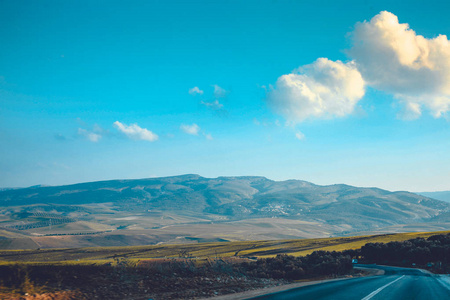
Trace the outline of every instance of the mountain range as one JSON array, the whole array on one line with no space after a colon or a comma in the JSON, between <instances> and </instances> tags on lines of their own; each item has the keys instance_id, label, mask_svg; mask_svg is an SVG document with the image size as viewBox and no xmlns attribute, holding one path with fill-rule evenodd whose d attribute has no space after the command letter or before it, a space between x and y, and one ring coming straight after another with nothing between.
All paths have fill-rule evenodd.
<instances>
[{"instance_id":1,"label":"mountain range","mask_svg":"<svg viewBox=\"0 0 450 300\"><path fill-rule=\"evenodd\" d=\"M392 192L376 188L362 188L341 184L322 186L299 180L275 181L256 176L205 178L198 175L184 175L171 177L131 180L112 180L61 186L39 186L21 189L11 189L0 191L0 225L9 232L36 237L63 235L108 235L121 234L129 237L133 232L152 237L137 243L178 242L212 240L233 240L291 238L353 234L359 232L375 232L384 228L412 226L413 230L430 230L430 226L445 230L450 222L450 203L404 191Z\"/></svg>"}]
</instances>

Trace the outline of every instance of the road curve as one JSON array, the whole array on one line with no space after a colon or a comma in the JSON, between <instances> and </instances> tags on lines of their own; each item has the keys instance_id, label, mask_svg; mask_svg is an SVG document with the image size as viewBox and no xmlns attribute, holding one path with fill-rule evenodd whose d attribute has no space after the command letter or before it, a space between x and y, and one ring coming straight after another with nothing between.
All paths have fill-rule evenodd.
<instances>
[{"instance_id":1,"label":"road curve","mask_svg":"<svg viewBox=\"0 0 450 300\"><path fill-rule=\"evenodd\" d=\"M265 299L276 300L287 300L291 299L312 300L386 300L393 300L404 299L413 300L450 299L450 277L443 275L435 275L423 270L384 266L358 265L367 268L374 268L381 269L385 271L384 275L357 278L339 281L335 281L298 288L293 289L282 292L261 296L249 299L261 300Z\"/></svg>"}]
</instances>

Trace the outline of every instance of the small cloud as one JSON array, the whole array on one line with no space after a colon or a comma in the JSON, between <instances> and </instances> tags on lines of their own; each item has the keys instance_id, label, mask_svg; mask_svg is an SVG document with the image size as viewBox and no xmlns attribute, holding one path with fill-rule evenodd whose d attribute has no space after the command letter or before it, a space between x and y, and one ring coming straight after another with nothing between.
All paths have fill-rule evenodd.
<instances>
[{"instance_id":1,"label":"small cloud","mask_svg":"<svg viewBox=\"0 0 450 300\"><path fill-rule=\"evenodd\" d=\"M97 124L94 124L93 128L93 132L99 133L102 134L106 132L102 127Z\"/></svg>"},{"instance_id":2,"label":"small cloud","mask_svg":"<svg viewBox=\"0 0 450 300\"><path fill-rule=\"evenodd\" d=\"M190 95L195 95L197 94L202 95L204 93L203 90L201 90L196 86L192 88L188 91Z\"/></svg>"},{"instance_id":3,"label":"small cloud","mask_svg":"<svg viewBox=\"0 0 450 300\"><path fill-rule=\"evenodd\" d=\"M222 98L226 96L227 95L227 91L219 86L217 85L213 85L214 89L214 96L217 100L217 98Z\"/></svg>"},{"instance_id":4,"label":"small cloud","mask_svg":"<svg viewBox=\"0 0 450 300\"><path fill-rule=\"evenodd\" d=\"M305 135L302 133L303 132L297 131L295 135L296 139L300 140L304 140L305 139Z\"/></svg>"},{"instance_id":5,"label":"small cloud","mask_svg":"<svg viewBox=\"0 0 450 300\"><path fill-rule=\"evenodd\" d=\"M408 120L406 121L414 120L418 119L421 115L422 113L420 104L413 102L407 102L407 101L401 104L403 104L403 109L397 114L397 118L403 120Z\"/></svg>"},{"instance_id":6,"label":"small cloud","mask_svg":"<svg viewBox=\"0 0 450 300\"><path fill-rule=\"evenodd\" d=\"M78 128L78 135L83 136L87 139L92 142L97 142L101 139L102 135L98 133L94 133L96 132L85 130L87 129Z\"/></svg>"},{"instance_id":7,"label":"small cloud","mask_svg":"<svg viewBox=\"0 0 450 300\"><path fill-rule=\"evenodd\" d=\"M92 129L88 129L82 128L83 127L88 127L88 125L83 121L79 118L75 119L82 127L79 128L78 129L77 134L84 137L88 140L92 142L97 142L103 137L108 135L110 133L106 130L105 130L97 124L93 124ZM57 138L55 139L62 140L66 138L62 135L58 135L54 137Z\"/></svg>"},{"instance_id":8,"label":"small cloud","mask_svg":"<svg viewBox=\"0 0 450 300\"><path fill-rule=\"evenodd\" d=\"M208 140L213 140L213 138L211 134L204 134L205 138Z\"/></svg>"},{"instance_id":9,"label":"small cloud","mask_svg":"<svg viewBox=\"0 0 450 300\"><path fill-rule=\"evenodd\" d=\"M207 102L201 101L200 103L205 106L211 109L216 111L221 110L224 108L224 105L222 104L217 100L211 102Z\"/></svg>"},{"instance_id":10,"label":"small cloud","mask_svg":"<svg viewBox=\"0 0 450 300\"><path fill-rule=\"evenodd\" d=\"M198 135L199 131L200 131L200 127L196 124L195 123L191 125L182 124L180 127L181 130L187 134L192 135Z\"/></svg>"},{"instance_id":11,"label":"small cloud","mask_svg":"<svg viewBox=\"0 0 450 300\"><path fill-rule=\"evenodd\" d=\"M145 128L142 128L136 124L126 125L118 121L117 121L112 124L117 128L117 129L131 139L136 140L143 140L153 142L159 139L158 135Z\"/></svg>"},{"instance_id":12,"label":"small cloud","mask_svg":"<svg viewBox=\"0 0 450 300\"><path fill-rule=\"evenodd\" d=\"M229 113L227 111L224 107L224 104L218 99L225 98L229 92L217 85L213 85L214 90L213 93L213 97L214 98L209 101L200 101L200 104L213 111L220 115L225 116ZM198 89L198 87L195 87L189 90L190 94L194 95L195 94L203 94L203 91Z\"/></svg>"}]
</instances>

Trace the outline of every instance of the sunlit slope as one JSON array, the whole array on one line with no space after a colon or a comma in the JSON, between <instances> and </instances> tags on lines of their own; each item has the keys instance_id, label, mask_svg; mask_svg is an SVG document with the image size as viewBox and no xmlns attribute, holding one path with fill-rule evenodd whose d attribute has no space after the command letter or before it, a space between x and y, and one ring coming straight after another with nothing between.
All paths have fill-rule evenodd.
<instances>
[{"instance_id":1,"label":"sunlit slope","mask_svg":"<svg viewBox=\"0 0 450 300\"><path fill-rule=\"evenodd\" d=\"M50 187L37 187L0 191L0 206L8 217L0 221L0 226L9 226L13 224L31 224L44 220L45 225L50 221L44 216L57 215L67 219L63 222L89 221L93 229L95 222L113 229L152 229L167 225L173 226L177 225L188 226L202 222L236 222L252 219L288 219L325 225L324 229L320 236L340 235L361 231L369 231L398 224L421 223L437 220L441 222L449 221L450 203L444 202L407 192L392 192L375 188L361 188L341 184L322 186L299 180L274 181L260 176L204 178L198 175L184 175L171 177L142 179L138 180L116 180ZM158 215L165 216L170 215L173 221L161 220L161 225L155 222L147 222L152 218L156 220ZM43 227L38 227L44 229L26 229L30 233L46 234L51 233ZM66 225L60 227L64 227L73 232L73 227ZM297 234L291 238L303 236ZM266 239L264 235L257 239ZM54 225L51 229L56 233Z\"/></svg>"},{"instance_id":2,"label":"sunlit slope","mask_svg":"<svg viewBox=\"0 0 450 300\"><path fill-rule=\"evenodd\" d=\"M242 256L251 257L256 256L260 257L273 256L278 254L305 255L317 250L338 251L349 249L356 249L370 242L377 242L402 241L418 237L426 238L432 235L449 233L450 231L437 232L407 233L336 238L268 241L205 243L181 245L144 246L126 247L102 247L71 249L22 250L6 250L0 251L0 262L6 263L11 262L73 262L78 263L109 260L116 258L139 259L190 257L200 258L211 257L225 257Z\"/></svg>"}]
</instances>

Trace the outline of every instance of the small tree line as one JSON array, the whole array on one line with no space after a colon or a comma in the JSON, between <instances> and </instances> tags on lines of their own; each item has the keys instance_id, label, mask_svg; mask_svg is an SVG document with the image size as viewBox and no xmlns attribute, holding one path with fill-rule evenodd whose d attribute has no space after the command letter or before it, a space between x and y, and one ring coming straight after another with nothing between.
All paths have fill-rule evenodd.
<instances>
[{"instance_id":1,"label":"small tree line","mask_svg":"<svg viewBox=\"0 0 450 300\"><path fill-rule=\"evenodd\" d=\"M435 269L439 272L450 272L450 234L440 234L431 236L427 239L423 238L417 238L404 241L397 241L385 243L368 243L361 247L361 249L343 251L343 254L362 259L365 263L373 263L393 265L406 266L415 265L425 267L431 267Z\"/></svg>"},{"instance_id":2,"label":"small tree line","mask_svg":"<svg viewBox=\"0 0 450 300\"><path fill-rule=\"evenodd\" d=\"M239 271L248 276L264 278L268 278L292 280L322 276L330 276L348 274L352 269L352 262L351 257L340 252L316 251L304 257L296 257L284 254L280 254L273 258L267 258L259 259L254 262L243 262L236 265Z\"/></svg>"}]
</instances>

